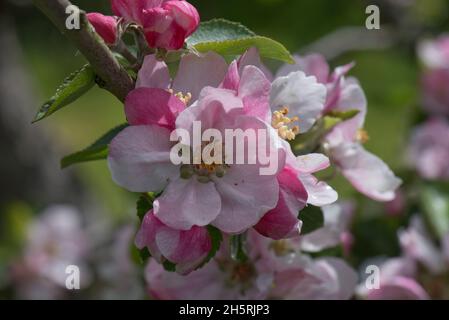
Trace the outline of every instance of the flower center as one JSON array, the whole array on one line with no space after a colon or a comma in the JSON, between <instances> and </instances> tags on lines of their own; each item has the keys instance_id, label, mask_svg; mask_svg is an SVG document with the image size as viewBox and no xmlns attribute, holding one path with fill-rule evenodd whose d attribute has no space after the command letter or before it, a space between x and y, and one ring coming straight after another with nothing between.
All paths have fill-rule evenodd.
<instances>
[{"instance_id":1,"label":"flower center","mask_svg":"<svg viewBox=\"0 0 449 320\"><path fill-rule=\"evenodd\" d=\"M188 105L190 102L192 98L192 94L189 92L188 91L185 95L183 92L180 92L174 93L174 91L173 89L169 89L168 92L172 94L178 98L180 100L186 105Z\"/></svg>"},{"instance_id":2,"label":"flower center","mask_svg":"<svg viewBox=\"0 0 449 320\"><path fill-rule=\"evenodd\" d=\"M277 256L284 256L294 251L289 244L290 243L286 240L279 240L277 241L273 241L270 245L270 249L272 249Z\"/></svg>"},{"instance_id":3,"label":"flower center","mask_svg":"<svg viewBox=\"0 0 449 320\"><path fill-rule=\"evenodd\" d=\"M185 164L181 166L181 178L188 179L195 175L200 183L207 183L211 181L211 176L214 175L219 178L222 178L225 174L230 165L225 164L225 159L223 155L222 156L218 155L220 159L216 162L212 161L206 161L212 159L203 159L202 157L198 159L194 154L191 159L197 161L191 161L191 164ZM213 142L203 142L200 148L198 156L202 155L204 148L212 146L216 142L212 141ZM216 154L213 148L210 155L213 157ZM224 147L222 145L221 151Z\"/></svg>"},{"instance_id":4,"label":"flower center","mask_svg":"<svg viewBox=\"0 0 449 320\"><path fill-rule=\"evenodd\" d=\"M357 132L356 139L363 144L364 144L369 141L370 138L368 132L364 129L359 129Z\"/></svg>"},{"instance_id":5,"label":"flower center","mask_svg":"<svg viewBox=\"0 0 449 320\"><path fill-rule=\"evenodd\" d=\"M299 121L299 117L291 117L293 118L288 117L289 111L288 105L283 107L283 108L279 110L274 112L272 118L272 124L273 128L277 130L279 136L284 139L289 140L294 140L296 136L300 131L299 125L294 124Z\"/></svg>"}]
</instances>

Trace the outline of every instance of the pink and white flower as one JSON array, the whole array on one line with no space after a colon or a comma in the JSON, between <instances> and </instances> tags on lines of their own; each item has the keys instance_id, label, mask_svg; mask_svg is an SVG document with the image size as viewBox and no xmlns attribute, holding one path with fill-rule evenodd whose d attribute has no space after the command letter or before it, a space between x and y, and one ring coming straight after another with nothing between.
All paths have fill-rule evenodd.
<instances>
[{"instance_id":1,"label":"pink and white flower","mask_svg":"<svg viewBox=\"0 0 449 320\"><path fill-rule=\"evenodd\" d=\"M426 69L422 77L422 96L423 107L432 114L439 115L449 115L449 35L443 35L438 38L433 40L426 40L421 42L418 47L418 55L421 61L425 65Z\"/></svg>"},{"instance_id":2,"label":"pink and white flower","mask_svg":"<svg viewBox=\"0 0 449 320\"><path fill-rule=\"evenodd\" d=\"M409 164L416 169L421 177L432 180L445 180L449 179L449 123L447 120L440 118L433 118L414 129L412 134L407 157Z\"/></svg>"},{"instance_id":3,"label":"pink and white flower","mask_svg":"<svg viewBox=\"0 0 449 320\"><path fill-rule=\"evenodd\" d=\"M354 64L347 65L337 68L332 74L326 60L319 55L310 55L305 57L295 57L296 65L286 66L280 69L278 75L284 75L292 71L301 70L310 76L315 76L316 79L327 87L327 98L323 114L332 111L341 111L358 110L359 112L355 117L336 126L328 135L325 140L325 146L328 151L333 162L357 190L369 197L379 201L388 201L394 198L395 190L400 186L401 182L381 159L365 150L361 144L368 137L363 128L367 111L367 102L363 91L358 82L355 78L346 78L345 76Z\"/></svg>"},{"instance_id":4,"label":"pink and white flower","mask_svg":"<svg viewBox=\"0 0 449 320\"><path fill-rule=\"evenodd\" d=\"M380 265L379 272L380 279L378 288L369 288L364 281L357 287L357 295L363 299L372 300L428 300L429 296L420 284L415 279L417 272L416 264L411 260L405 257L401 257L399 258L393 258L385 261Z\"/></svg>"}]
</instances>

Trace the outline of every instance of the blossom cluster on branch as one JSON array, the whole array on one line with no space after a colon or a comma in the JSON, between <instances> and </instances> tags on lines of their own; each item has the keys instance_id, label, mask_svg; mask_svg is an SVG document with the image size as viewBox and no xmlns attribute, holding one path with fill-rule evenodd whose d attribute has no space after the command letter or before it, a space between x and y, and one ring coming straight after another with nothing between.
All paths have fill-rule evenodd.
<instances>
[{"instance_id":1,"label":"blossom cluster on branch","mask_svg":"<svg viewBox=\"0 0 449 320\"><path fill-rule=\"evenodd\" d=\"M351 216L345 203L337 202L338 194L326 181L324 171L338 171L362 194L377 201L392 201L401 182L382 160L365 149L363 145L369 138L364 126L367 113L367 100L359 81L349 75L354 62L331 70L326 60L319 54L292 57L282 45L270 39L258 36L239 24L218 20L201 24L197 10L185 0L110 0L114 17L96 13L87 14L88 20L135 83L135 88L128 93L124 102L126 124L111 131L89 148L64 159L63 166L106 157L113 181L129 191L141 194L138 207L141 225L134 242L144 256L151 256L146 275L152 296L161 299L207 298L348 299L352 297L358 280L354 269L340 257L316 257L312 254L337 246L350 250L351 240L347 230ZM74 78L78 80L95 76L96 71L86 68L68 79L58 94L64 93ZM263 58L273 58L287 62L274 74L263 63ZM54 99L41 112L40 119L66 105ZM197 145L189 139L198 131L204 139ZM225 139L228 130L245 134ZM196 154L207 154L214 160L196 159ZM134 43L125 42L124 34L134 35ZM245 162L238 161L241 152L246 156ZM173 161L174 156L181 158L180 162Z\"/></svg>"}]
</instances>

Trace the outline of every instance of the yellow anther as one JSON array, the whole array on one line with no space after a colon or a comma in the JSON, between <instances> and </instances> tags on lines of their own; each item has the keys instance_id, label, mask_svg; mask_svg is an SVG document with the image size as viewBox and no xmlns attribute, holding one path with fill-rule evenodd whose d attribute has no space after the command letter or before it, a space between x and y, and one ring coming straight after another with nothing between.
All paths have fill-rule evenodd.
<instances>
[{"instance_id":1,"label":"yellow anther","mask_svg":"<svg viewBox=\"0 0 449 320\"><path fill-rule=\"evenodd\" d=\"M189 92L188 92L185 94L184 94L181 92L174 93L174 90L172 89L168 89L168 92L175 96L185 104L189 104L192 98L192 94Z\"/></svg>"},{"instance_id":2,"label":"yellow anther","mask_svg":"<svg viewBox=\"0 0 449 320\"><path fill-rule=\"evenodd\" d=\"M270 249L272 249L278 257L279 256L284 256L288 254L293 251L293 250L289 244L289 242L285 240L280 240L276 241L273 241L270 245Z\"/></svg>"},{"instance_id":3,"label":"yellow anther","mask_svg":"<svg viewBox=\"0 0 449 320\"><path fill-rule=\"evenodd\" d=\"M290 118L288 117L289 109L286 105L279 110L273 112L272 120L272 124L273 128L277 130L280 137L287 140L295 140L296 135L300 133L300 129L298 125L290 127L289 125L299 121L299 119L297 116Z\"/></svg>"},{"instance_id":4,"label":"yellow anther","mask_svg":"<svg viewBox=\"0 0 449 320\"><path fill-rule=\"evenodd\" d=\"M360 129L357 131L357 135L356 137L357 141L361 142L363 144L369 141L370 138L368 132L364 129Z\"/></svg>"}]
</instances>

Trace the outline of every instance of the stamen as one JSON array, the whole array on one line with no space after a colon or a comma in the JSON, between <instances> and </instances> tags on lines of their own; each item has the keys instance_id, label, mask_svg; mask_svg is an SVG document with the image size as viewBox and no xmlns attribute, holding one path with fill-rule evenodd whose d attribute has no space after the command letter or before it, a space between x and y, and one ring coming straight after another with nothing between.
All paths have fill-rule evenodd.
<instances>
[{"instance_id":1,"label":"stamen","mask_svg":"<svg viewBox=\"0 0 449 320\"><path fill-rule=\"evenodd\" d=\"M192 94L189 92L188 92L185 94L184 94L181 92L179 92L175 93L173 89L168 89L168 92L175 96L185 104L188 105L190 102L192 98Z\"/></svg>"},{"instance_id":2,"label":"stamen","mask_svg":"<svg viewBox=\"0 0 449 320\"><path fill-rule=\"evenodd\" d=\"M363 144L369 141L370 138L368 132L364 129L359 129L357 132L356 139Z\"/></svg>"},{"instance_id":3,"label":"stamen","mask_svg":"<svg viewBox=\"0 0 449 320\"><path fill-rule=\"evenodd\" d=\"M280 137L287 140L294 140L296 136L300 133L300 127L297 125L292 126L294 123L299 121L299 118L297 116L290 118L288 117L289 111L288 106L283 106L280 110L273 112L272 123L273 128L277 130Z\"/></svg>"}]
</instances>

